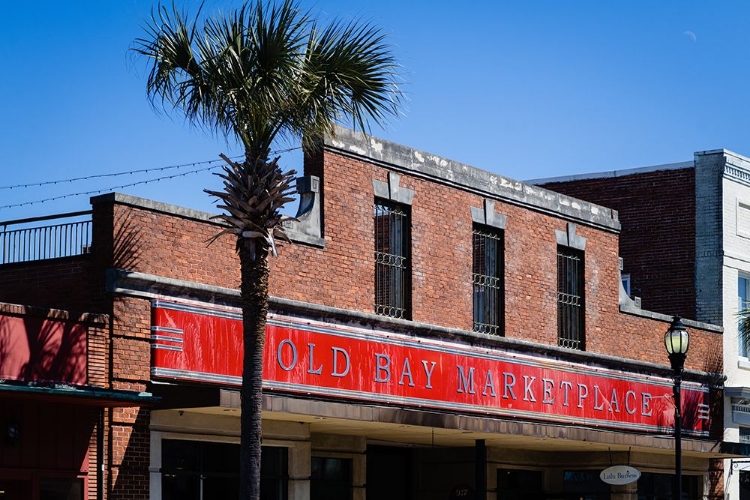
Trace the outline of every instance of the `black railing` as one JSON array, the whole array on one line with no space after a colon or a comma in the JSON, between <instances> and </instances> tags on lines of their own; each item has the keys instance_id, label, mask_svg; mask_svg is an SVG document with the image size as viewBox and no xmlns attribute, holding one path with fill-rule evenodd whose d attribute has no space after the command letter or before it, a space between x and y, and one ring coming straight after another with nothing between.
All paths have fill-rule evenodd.
<instances>
[{"instance_id":1,"label":"black railing","mask_svg":"<svg viewBox=\"0 0 750 500\"><path fill-rule=\"evenodd\" d=\"M90 210L56 215L0 222L0 264L17 263L74 256L90 253L92 225ZM70 221L50 224L46 221L57 221L62 219L70 219Z\"/></svg>"}]
</instances>

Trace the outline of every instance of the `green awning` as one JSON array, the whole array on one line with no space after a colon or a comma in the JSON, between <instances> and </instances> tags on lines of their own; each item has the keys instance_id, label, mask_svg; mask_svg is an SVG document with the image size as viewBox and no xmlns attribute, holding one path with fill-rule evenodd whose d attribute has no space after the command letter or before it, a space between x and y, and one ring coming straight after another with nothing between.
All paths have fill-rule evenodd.
<instances>
[{"instance_id":1,"label":"green awning","mask_svg":"<svg viewBox=\"0 0 750 500\"><path fill-rule=\"evenodd\" d=\"M60 384L26 383L25 382L7 381L0 381L0 397L13 397L63 403L80 404L101 407L128 407L152 405L161 399L147 392L108 389L92 386L75 386Z\"/></svg>"}]
</instances>

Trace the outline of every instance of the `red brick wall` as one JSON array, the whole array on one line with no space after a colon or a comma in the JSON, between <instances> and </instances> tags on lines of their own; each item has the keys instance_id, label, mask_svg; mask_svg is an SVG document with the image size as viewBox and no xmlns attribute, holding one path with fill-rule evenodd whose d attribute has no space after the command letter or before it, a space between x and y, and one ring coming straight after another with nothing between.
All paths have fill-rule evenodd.
<instances>
[{"instance_id":1,"label":"red brick wall","mask_svg":"<svg viewBox=\"0 0 750 500\"><path fill-rule=\"evenodd\" d=\"M622 227L619 250L624 260L624 273L631 274L631 293L642 298L642 305L645 309L666 314L679 314L688 318L696 318L695 263L695 168L674 169L605 178L577 180L542 184L545 188L618 210Z\"/></svg>"},{"instance_id":2,"label":"red brick wall","mask_svg":"<svg viewBox=\"0 0 750 500\"><path fill-rule=\"evenodd\" d=\"M318 161L307 173L323 174L323 192L326 248L322 250L299 245L282 247L281 258L271 261L271 293L278 296L372 313L374 283L372 206L374 201L372 179L387 182L387 169L363 161L327 152L322 171ZM481 196L402 174L400 185L415 191L412 209L413 321L469 330L472 322L471 287L471 220L469 207L483 207ZM556 345L557 327L555 230L565 231L568 221L496 200L495 212L507 215L505 238L506 264L506 337ZM618 235L578 224L576 233L588 239L585 254L586 284L586 328L587 350L621 358L626 344L628 358L667 365L662 343L665 323L619 313ZM693 258L687 248L679 249L659 245L642 265L652 264L657 258L678 275L666 282L679 298L694 296L691 278L692 266L686 271L680 260ZM663 213L656 215L654 225L640 225L642 231L668 231L692 242L690 233L694 217L686 205L670 217ZM714 333L695 332L688 367L704 370L702 356L710 356L717 338ZM664 192L676 192L677 186L689 192L692 180L692 171L686 170L679 179L672 179ZM688 205L689 193L679 201ZM669 307L665 307L665 314L677 313ZM672 264L669 254L679 261Z\"/></svg>"},{"instance_id":3,"label":"red brick wall","mask_svg":"<svg viewBox=\"0 0 750 500\"><path fill-rule=\"evenodd\" d=\"M122 204L100 203L94 206L94 232L91 267L74 272L80 287L90 282L88 308L82 299L80 310L111 313L111 385L117 389L145 390L150 379L150 300L115 296L104 295L104 270L113 267L222 287L239 288L239 268L232 237L223 237L210 246L206 243L219 229L212 223ZM307 170L322 177L325 249L302 245L283 245L278 259L271 259L270 293L275 296L369 313L374 309L373 179L387 183L387 169L364 161L328 152ZM417 322L467 330L472 326L471 248L471 207L483 207L482 196L402 173L400 185L415 191L412 209L412 318ZM505 233L506 271L506 337L550 345L557 345L556 260L556 231L566 231L568 220L496 200L495 211L508 216ZM588 239L585 254L587 351L612 356L668 365L662 342L667 323L619 313L618 299L618 234L577 224L577 234ZM148 409L108 409L106 430L109 498L147 498L149 453ZM54 261L25 265L37 275L31 282L53 301L77 301L75 289L53 289L61 270ZM691 351L686 367L701 370L721 346L717 334L691 329ZM13 280L22 288L20 277L0 268L0 291Z\"/></svg>"},{"instance_id":4,"label":"red brick wall","mask_svg":"<svg viewBox=\"0 0 750 500\"><path fill-rule=\"evenodd\" d=\"M283 245L278 259L271 259L271 293L275 296L371 313L373 309L373 178L386 182L388 174L384 169L332 154L327 158L325 193L326 247L322 249L303 245ZM482 197L404 175L400 185L416 190L412 209L413 321L469 330L472 322L471 283L471 217L469 207L483 207ZM553 345L557 344L556 249L555 230L565 231L568 221L496 201L495 211L507 215L505 238L506 264L506 337ZM138 242L136 257L130 263L129 269L173 278L233 288L238 286L239 272L232 239L227 237L208 247L204 243L217 229L212 224L125 206L115 206L115 215L129 222ZM667 365L662 340L667 323L619 313L618 298L617 235L578 224L576 233L588 239L585 254L586 284L586 323L587 351ZM111 411L109 498L148 498L149 433L147 409L115 409ZM112 386L143 391L150 377L150 304L149 300L116 297L112 307ZM720 344L717 334L691 329L691 351L686 368L702 370Z\"/></svg>"},{"instance_id":5,"label":"red brick wall","mask_svg":"<svg viewBox=\"0 0 750 500\"><path fill-rule=\"evenodd\" d=\"M305 245L283 245L278 259L271 259L271 295L369 313L374 309L373 179L387 182L387 169L368 162L327 152L323 161L323 193L326 247L322 249ZM472 324L471 283L471 207L483 207L483 197L402 173L400 185L415 191L412 209L412 319L418 322L469 330ZM218 230L215 224L118 204L113 208L115 255L127 256L127 269L178 279L237 289L239 273L232 237L224 237L208 247L205 242ZM505 237L506 263L506 337L553 345L557 344L556 263L556 230L566 231L567 220L496 200L495 211L508 216ZM577 234L588 239L585 254L586 284L586 350L620 358L623 353L623 342L613 342L613 331L618 339L627 338L629 358L667 365L661 342L667 323L620 314L618 300L618 234L577 224ZM148 302L135 306L135 301L120 312L113 310L115 326L139 331L126 334L147 339ZM688 363L689 368L703 369L700 348L706 356L717 334L696 331ZM128 352L134 340L127 337L118 340L116 330L113 339L115 352ZM677 248L656 247L667 267L673 264L662 256L672 251L677 260L685 258ZM663 215L665 231L679 223ZM641 225L642 231L654 231L653 225ZM684 213L679 222L688 226ZM134 307L143 309L134 317ZM118 251L117 242L126 249ZM322 172L319 162L315 173Z\"/></svg>"},{"instance_id":6,"label":"red brick wall","mask_svg":"<svg viewBox=\"0 0 750 500\"><path fill-rule=\"evenodd\" d=\"M112 246L114 257L111 263L105 267L112 267L217 286L239 288L239 261L235 254L233 238L223 237L209 245L209 239L217 234L220 229L216 224L122 205L115 205L113 209L114 227Z\"/></svg>"},{"instance_id":7,"label":"red brick wall","mask_svg":"<svg viewBox=\"0 0 750 500\"><path fill-rule=\"evenodd\" d=\"M62 309L72 311L90 311L92 300L92 285L90 280L94 272L91 255L83 255L44 261L0 265L0 302L30 305L46 308Z\"/></svg>"},{"instance_id":8,"label":"red brick wall","mask_svg":"<svg viewBox=\"0 0 750 500\"><path fill-rule=\"evenodd\" d=\"M109 349L109 327L108 323L101 325L91 325L88 329L88 360L87 364L88 378L88 384L103 387L109 387L109 361L108 357Z\"/></svg>"},{"instance_id":9,"label":"red brick wall","mask_svg":"<svg viewBox=\"0 0 750 500\"><path fill-rule=\"evenodd\" d=\"M110 431L111 438L109 478L109 499L141 499L145 500L149 498L149 468L150 458L149 411L145 409L118 409L113 410Z\"/></svg>"},{"instance_id":10,"label":"red brick wall","mask_svg":"<svg viewBox=\"0 0 750 500\"><path fill-rule=\"evenodd\" d=\"M110 461L110 499L148 499L149 474L148 469L150 461L149 451L150 445L148 424L150 411L146 408L115 408L109 411L111 425L109 453ZM134 391L145 391L150 380L150 329L151 321L150 302L147 300L115 296L112 305L112 361L111 378L113 388Z\"/></svg>"}]
</instances>

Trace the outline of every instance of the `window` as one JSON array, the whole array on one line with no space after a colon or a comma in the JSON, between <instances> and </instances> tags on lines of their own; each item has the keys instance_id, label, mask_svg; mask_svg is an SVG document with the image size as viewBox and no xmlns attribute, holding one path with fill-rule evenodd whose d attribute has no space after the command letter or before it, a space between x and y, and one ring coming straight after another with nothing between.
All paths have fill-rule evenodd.
<instances>
[{"instance_id":1,"label":"window","mask_svg":"<svg viewBox=\"0 0 750 500\"><path fill-rule=\"evenodd\" d=\"M165 439L162 443L162 500L192 500L219 498L239 498L239 486L240 448L239 444ZM279 447L263 447L261 458L261 498L271 500L287 500L287 449Z\"/></svg>"},{"instance_id":2,"label":"window","mask_svg":"<svg viewBox=\"0 0 750 500\"><path fill-rule=\"evenodd\" d=\"M264 500L286 500L288 496L288 448L278 447L263 446L261 452L261 490L260 498Z\"/></svg>"},{"instance_id":3,"label":"window","mask_svg":"<svg viewBox=\"0 0 750 500\"><path fill-rule=\"evenodd\" d=\"M599 470L565 470L563 477L563 492L569 494L565 497L572 498L582 498L588 500L610 500L610 485L601 481Z\"/></svg>"},{"instance_id":4,"label":"window","mask_svg":"<svg viewBox=\"0 0 750 500\"><path fill-rule=\"evenodd\" d=\"M750 444L750 427L739 426L739 442L741 443Z\"/></svg>"},{"instance_id":5,"label":"window","mask_svg":"<svg viewBox=\"0 0 750 500\"><path fill-rule=\"evenodd\" d=\"M750 206L746 203L740 202L738 199L737 210L737 226L736 231L739 236L747 238L750 238Z\"/></svg>"},{"instance_id":6,"label":"window","mask_svg":"<svg viewBox=\"0 0 750 500\"><path fill-rule=\"evenodd\" d=\"M750 308L750 278L741 275L738 280L738 311L743 311ZM740 325L738 329L738 342L739 356L744 357L748 357L748 353L750 345L750 331L745 334L742 333L742 319L739 320ZM750 326L750 321L748 321L748 326Z\"/></svg>"},{"instance_id":7,"label":"window","mask_svg":"<svg viewBox=\"0 0 750 500\"><path fill-rule=\"evenodd\" d=\"M740 487L740 491L739 500L746 500L750 499L750 471L740 471L739 483Z\"/></svg>"},{"instance_id":8,"label":"window","mask_svg":"<svg viewBox=\"0 0 750 500\"><path fill-rule=\"evenodd\" d=\"M543 500L545 497L543 490L544 480L544 475L542 471L511 469L497 469L497 496L498 500L513 500L517 499L538 500Z\"/></svg>"},{"instance_id":9,"label":"window","mask_svg":"<svg viewBox=\"0 0 750 500\"><path fill-rule=\"evenodd\" d=\"M368 442L366 450L366 459L365 470L366 474L365 499L410 500L415 497L414 492L417 487L416 458L418 451L408 448L372 445Z\"/></svg>"},{"instance_id":10,"label":"window","mask_svg":"<svg viewBox=\"0 0 750 500\"><path fill-rule=\"evenodd\" d=\"M585 308L584 293L584 252L558 244L558 346L585 351L584 332L584 312Z\"/></svg>"},{"instance_id":11,"label":"window","mask_svg":"<svg viewBox=\"0 0 750 500\"><path fill-rule=\"evenodd\" d=\"M83 479L79 478L58 478L48 477L41 479L39 497L42 500L75 500L84 498L84 488Z\"/></svg>"},{"instance_id":12,"label":"window","mask_svg":"<svg viewBox=\"0 0 750 500\"><path fill-rule=\"evenodd\" d=\"M480 226L475 224L473 232L473 266L472 270L473 292L473 331L498 335L503 335L504 305L504 243L502 231L486 226Z\"/></svg>"},{"instance_id":13,"label":"window","mask_svg":"<svg viewBox=\"0 0 750 500\"><path fill-rule=\"evenodd\" d=\"M631 278L630 274L622 274L621 279L623 287L627 296L630 297L631 295Z\"/></svg>"},{"instance_id":14,"label":"window","mask_svg":"<svg viewBox=\"0 0 750 500\"><path fill-rule=\"evenodd\" d=\"M352 493L352 459L321 457L312 457L311 462L311 500L351 500L353 496Z\"/></svg>"},{"instance_id":15,"label":"window","mask_svg":"<svg viewBox=\"0 0 750 500\"><path fill-rule=\"evenodd\" d=\"M662 474L643 472L638 481L638 500L653 500L672 499L674 487L674 475L670 474ZM689 500L698 500L704 498L702 490L703 482L703 478L700 476L682 475L682 498Z\"/></svg>"},{"instance_id":16,"label":"window","mask_svg":"<svg viewBox=\"0 0 750 500\"><path fill-rule=\"evenodd\" d=\"M408 206L379 199L374 206L375 240L375 312L380 315L403 319L410 319L410 219Z\"/></svg>"}]
</instances>

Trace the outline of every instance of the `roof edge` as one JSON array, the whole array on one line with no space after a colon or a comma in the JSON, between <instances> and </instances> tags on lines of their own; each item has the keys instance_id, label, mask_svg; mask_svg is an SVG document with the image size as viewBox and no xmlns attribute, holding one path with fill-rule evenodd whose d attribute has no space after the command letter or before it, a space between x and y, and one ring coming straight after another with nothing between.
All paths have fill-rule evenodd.
<instances>
[{"instance_id":1,"label":"roof edge","mask_svg":"<svg viewBox=\"0 0 750 500\"><path fill-rule=\"evenodd\" d=\"M619 232L620 226L616 211L606 207L551 191L534 185L522 182L403 145L363 134L337 125L333 135L325 137L324 148L346 156L363 159L390 169L478 194L587 225L613 232Z\"/></svg>"},{"instance_id":2,"label":"roof edge","mask_svg":"<svg viewBox=\"0 0 750 500\"><path fill-rule=\"evenodd\" d=\"M694 161L684 161L682 162L672 163L610 171L585 173L566 176L533 179L525 181L531 184L537 185L551 183L598 179L615 178L639 174L670 170L679 170L683 169L694 168Z\"/></svg>"}]
</instances>

